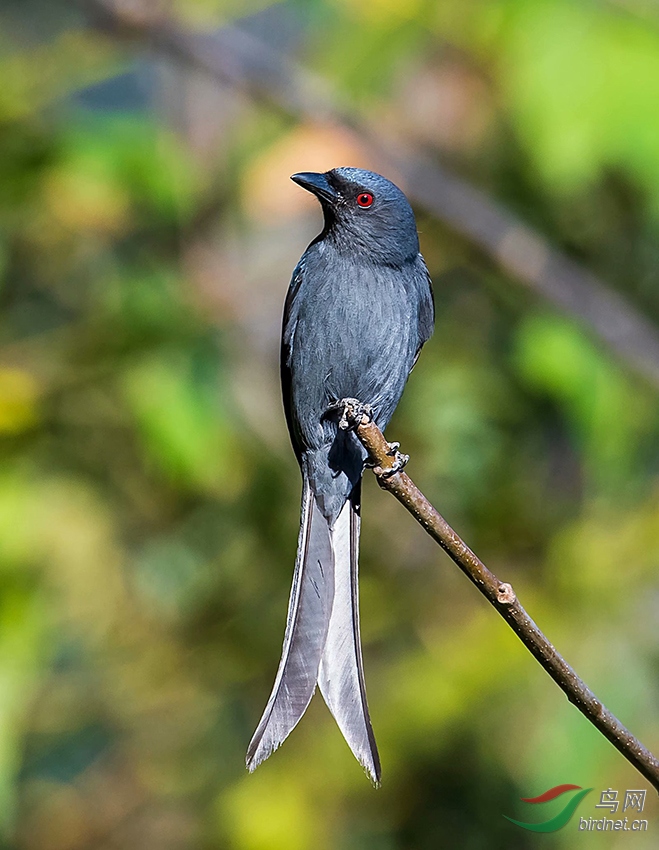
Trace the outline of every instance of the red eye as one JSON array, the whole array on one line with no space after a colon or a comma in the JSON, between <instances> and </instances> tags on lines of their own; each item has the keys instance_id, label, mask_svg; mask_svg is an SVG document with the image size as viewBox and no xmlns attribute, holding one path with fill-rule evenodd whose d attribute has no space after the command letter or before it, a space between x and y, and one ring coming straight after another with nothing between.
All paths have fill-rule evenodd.
<instances>
[{"instance_id":1,"label":"red eye","mask_svg":"<svg viewBox=\"0 0 659 850\"><path fill-rule=\"evenodd\" d=\"M358 205L363 208L369 208L373 203L373 195L365 192L358 195L356 200Z\"/></svg>"}]
</instances>

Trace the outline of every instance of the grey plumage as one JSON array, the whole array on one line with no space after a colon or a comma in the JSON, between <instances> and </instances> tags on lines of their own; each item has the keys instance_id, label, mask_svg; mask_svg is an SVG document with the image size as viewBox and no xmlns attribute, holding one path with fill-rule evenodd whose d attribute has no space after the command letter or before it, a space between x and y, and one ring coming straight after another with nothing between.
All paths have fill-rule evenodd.
<instances>
[{"instance_id":1,"label":"grey plumage","mask_svg":"<svg viewBox=\"0 0 659 850\"><path fill-rule=\"evenodd\" d=\"M323 231L307 248L294 272L285 305L282 338L281 373L285 409L291 438L303 476L302 519L282 657L270 699L247 751L247 765L251 771L281 744L305 712L317 684L354 755L376 783L380 781L380 764L366 701L359 629L358 592L358 558L360 486L366 453L354 434L338 429L338 417L332 403L350 397L372 406L375 423L383 430L393 413L421 347L432 333L434 314L430 281L419 247L414 215L403 193L383 176L358 169L338 168L324 174L298 174L292 178L319 197L326 221Z\"/></svg>"}]
</instances>

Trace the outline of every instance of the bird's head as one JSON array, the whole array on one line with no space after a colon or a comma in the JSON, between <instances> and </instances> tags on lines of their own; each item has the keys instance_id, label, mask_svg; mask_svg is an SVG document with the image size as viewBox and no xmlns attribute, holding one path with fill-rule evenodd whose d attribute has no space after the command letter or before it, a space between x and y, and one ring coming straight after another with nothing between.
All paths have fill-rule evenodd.
<instances>
[{"instance_id":1,"label":"bird's head","mask_svg":"<svg viewBox=\"0 0 659 850\"><path fill-rule=\"evenodd\" d=\"M395 184L378 174L365 170L349 167L340 167L324 173L306 172L293 175L292 180L315 195L320 201L325 216L325 227L319 239L331 239L340 250L364 252L363 256L373 262L397 266L413 260L419 252L418 236L414 214L404 194Z\"/></svg>"}]
</instances>

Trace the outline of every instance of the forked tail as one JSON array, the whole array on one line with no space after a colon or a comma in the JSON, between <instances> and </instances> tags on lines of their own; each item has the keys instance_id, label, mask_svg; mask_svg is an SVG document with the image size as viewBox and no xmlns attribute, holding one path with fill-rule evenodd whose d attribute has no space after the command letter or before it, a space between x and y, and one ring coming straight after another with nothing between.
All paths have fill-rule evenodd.
<instances>
[{"instance_id":1,"label":"forked tail","mask_svg":"<svg viewBox=\"0 0 659 850\"><path fill-rule=\"evenodd\" d=\"M318 683L324 698L352 752L376 784L380 782L380 765L366 700L359 628L358 593L358 564L359 516L356 499L347 501L332 528L318 507L306 478L303 487L301 527L282 655L272 692L247 752L247 766L251 772L284 741L303 715Z\"/></svg>"},{"instance_id":2,"label":"forked tail","mask_svg":"<svg viewBox=\"0 0 659 850\"><path fill-rule=\"evenodd\" d=\"M318 682L322 694L352 752L375 784L379 784L381 776L380 760L371 723L367 702L363 667L359 621L358 563L360 520L357 489L355 502L347 500L331 532L332 547L334 558L334 596L328 631L320 666Z\"/></svg>"},{"instance_id":3,"label":"forked tail","mask_svg":"<svg viewBox=\"0 0 659 850\"><path fill-rule=\"evenodd\" d=\"M316 687L320 661L327 633L334 589L333 584L333 563L329 524L318 508L306 478L303 487L301 526L282 654L273 689L261 719L249 745L246 760L247 766L251 772L276 749L280 746L305 712Z\"/></svg>"}]
</instances>

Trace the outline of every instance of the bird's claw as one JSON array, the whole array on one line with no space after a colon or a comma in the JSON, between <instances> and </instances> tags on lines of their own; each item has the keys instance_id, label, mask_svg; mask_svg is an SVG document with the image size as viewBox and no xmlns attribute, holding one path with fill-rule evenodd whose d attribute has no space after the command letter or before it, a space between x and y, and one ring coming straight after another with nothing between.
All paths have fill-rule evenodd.
<instances>
[{"instance_id":1,"label":"bird's claw","mask_svg":"<svg viewBox=\"0 0 659 850\"><path fill-rule=\"evenodd\" d=\"M371 421L373 417L373 412L371 406L353 398L345 398L329 404L328 411L340 411L340 417L338 425L341 430L353 430L360 425Z\"/></svg>"},{"instance_id":2,"label":"bird's claw","mask_svg":"<svg viewBox=\"0 0 659 850\"><path fill-rule=\"evenodd\" d=\"M394 442L389 444L389 450L386 454L394 458L392 466L386 468L379 467L374 470L379 478L389 478L401 471L407 464L409 460L409 455L399 452L400 443Z\"/></svg>"}]
</instances>

